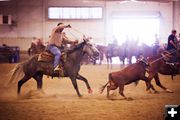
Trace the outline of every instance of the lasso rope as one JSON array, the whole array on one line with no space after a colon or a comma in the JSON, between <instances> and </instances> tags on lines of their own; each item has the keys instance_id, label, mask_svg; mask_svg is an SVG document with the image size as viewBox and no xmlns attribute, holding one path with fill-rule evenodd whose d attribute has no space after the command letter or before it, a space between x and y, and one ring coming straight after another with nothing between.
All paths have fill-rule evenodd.
<instances>
[{"instance_id":1,"label":"lasso rope","mask_svg":"<svg viewBox=\"0 0 180 120\"><path fill-rule=\"evenodd\" d=\"M76 31L76 32L86 36L87 36L89 35L82 33L84 32L81 32L78 30L74 28L70 28L75 31Z\"/></svg>"},{"instance_id":2,"label":"lasso rope","mask_svg":"<svg viewBox=\"0 0 180 120\"><path fill-rule=\"evenodd\" d=\"M150 65L160 60L173 53L177 51L174 51L170 52L166 53L168 54L162 55L163 56L159 58L151 62L150 61Z\"/></svg>"},{"instance_id":3,"label":"lasso rope","mask_svg":"<svg viewBox=\"0 0 180 120\"><path fill-rule=\"evenodd\" d=\"M77 38L76 35L74 35L68 28L68 31L74 38L78 40L78 36Z\"/></svg>"}]
</instances>

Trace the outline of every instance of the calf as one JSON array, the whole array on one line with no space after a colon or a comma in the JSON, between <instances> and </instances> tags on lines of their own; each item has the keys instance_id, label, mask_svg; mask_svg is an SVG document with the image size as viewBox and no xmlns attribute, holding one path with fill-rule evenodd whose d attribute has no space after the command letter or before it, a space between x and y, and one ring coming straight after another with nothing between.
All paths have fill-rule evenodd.
<instances>
[{"instance_id":1,"label":"calf","mask_svg":"<svg viewBox=\"0 0 180 120\"><path fill-rule=\"evenodd\" d=\"M133 82L137 83L140 80L142 80L146 82L147 86L147 90L150 90L148 89L152 88L152 90L156 91L152 85L151 84L149 79L145 75L147 64L146 65L145 63L141 61L130 65L119 71L115 72L109 73L109 79L107 83L103 86L102 86L101 90L101 94L107 85L107 98L109 98L109 92L110 90L114 90L118 88L119 86L119 94L125 98L126 99L128 98L124 95L123 91L124 89L124 85L127 85Z\"/></svg>"}]
</instances>

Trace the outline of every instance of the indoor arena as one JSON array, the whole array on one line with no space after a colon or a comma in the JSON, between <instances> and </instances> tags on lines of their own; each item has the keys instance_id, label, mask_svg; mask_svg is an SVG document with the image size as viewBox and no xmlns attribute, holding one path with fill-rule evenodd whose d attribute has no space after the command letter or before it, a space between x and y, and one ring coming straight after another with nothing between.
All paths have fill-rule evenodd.
<instances>
[{"instance_id":1,"label":"indoor arena","mask_svg":"<svg viewBox=\"0 0 180 120\"><path fill-rule=\"evenodd\" d=\"M119 120L180 120L180 36L180 0L0 0L0 120Z\"/></svg>"}]
</instances>

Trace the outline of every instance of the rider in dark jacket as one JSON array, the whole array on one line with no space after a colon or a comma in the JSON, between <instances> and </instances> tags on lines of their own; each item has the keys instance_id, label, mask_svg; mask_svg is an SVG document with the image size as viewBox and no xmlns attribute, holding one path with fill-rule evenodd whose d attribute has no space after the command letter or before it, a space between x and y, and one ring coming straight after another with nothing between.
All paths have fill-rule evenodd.
<instances>
[{"instance_id":1,"label":"rider in dark jacket","mask_svg":"<svg viewBox=\"0 0 180 120\"><path fill-rule=\"evenodd\" d=\"M172 55L172 59L169 61L173 63L178 62L177 59L176 55L177 47L177 41L176 32L177 34L176 30L172 30L172 31L168 38L168 42L167 49L171 54Z\"/></svg>"}]
</instances>

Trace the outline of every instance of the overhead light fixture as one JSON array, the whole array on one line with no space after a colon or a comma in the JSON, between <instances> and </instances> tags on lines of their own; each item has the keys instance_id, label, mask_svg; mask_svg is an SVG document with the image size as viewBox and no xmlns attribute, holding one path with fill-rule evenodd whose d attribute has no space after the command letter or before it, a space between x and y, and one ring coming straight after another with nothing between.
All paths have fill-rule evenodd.
<instances>
[{"instance_id":1,"label":"overhead light fixture","mask_svg":"<svg viewBox=\"0 0 180 120\"><path fill-rule=\"evenodd\" d=\"M12 1L10 0L0 0L0 2L3 1Z\"/></svg>"}]
</instances>

